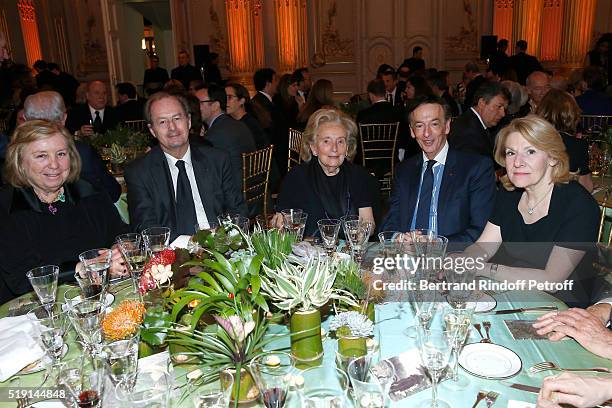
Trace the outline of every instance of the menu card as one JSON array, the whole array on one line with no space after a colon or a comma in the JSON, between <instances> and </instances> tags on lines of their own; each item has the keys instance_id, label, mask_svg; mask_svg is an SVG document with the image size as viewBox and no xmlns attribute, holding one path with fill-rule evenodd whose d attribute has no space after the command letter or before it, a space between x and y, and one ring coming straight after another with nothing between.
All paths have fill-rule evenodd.
<instances>
[{"instance_id":1,"label":"menu card","mask_svg":"<svg viewBox=\"0 0 612 408\"><path fill-rule=\"evenodd\" d=\"M544 340L548 338L547 336L538 334L536 329L532 326L535 322L535 320L504 320L504 322L510 332L512 336L515 340Z\"/></svg>"}]
</instances>

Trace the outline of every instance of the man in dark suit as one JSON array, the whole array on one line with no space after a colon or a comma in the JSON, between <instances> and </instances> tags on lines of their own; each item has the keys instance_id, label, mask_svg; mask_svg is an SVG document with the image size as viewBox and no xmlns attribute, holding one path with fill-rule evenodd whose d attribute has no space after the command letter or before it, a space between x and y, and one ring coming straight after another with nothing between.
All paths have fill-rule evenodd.
<instances>
[{"instance_id":1,"label":"man in dark suit","mask_svg":"<svg viewBox=\"0 0 612 408\"><path fill-rule=\"evenodd\" d=\"M119 121L116 113L114 109L106 104L108 103L106 85L100 81L93 81L88 84L86 96L87 103L75 106L68 112L68 116L66 122L66 126L72 134L78 132L78 136L91 136L95 133L103 133L110 129L114 129L117 125Z\"/></svg>"},{"instance_id":2,"label":"man in dark suit","mask_svg":"<svg viewBox=\"0 0 612 408\"><path fill-rule=\"evenodd\" d=\"M584 115L612 115L612 98L604 93L605 83L604 71L601 67L595 66L591 66L584 69L583 78L587 85L587 90L582 94L575 98L578 105Z\"/></svg>"},{"instance_id":3,"label":"man in dark suit","mask_svg":"<svg viewBox=\"0 0 612 408\"><path fill-rule=\"evenodd\" d=\"M143 86L146 96L148 96L161 89L165 83L169 80L169 76L167 71L165 68L159 67L159 58L156 54L149 57L150 64L150 68L146 69L144 73Z\"/></svg>"},{"instance_id":4,"label":"man in dark suit","mask_svg":"<svg viewBox=\"0 0 612 408\"><path fill-rule=\"evenodd\" d=\"M96 188L106 192L111 200L116 203L121 194L121 186L108 171L105 164L98 153L87 143L76 140L75 144L81 158L81 169L80 178L86 180ZM66 110L64 102L61 95L54 91L42 91L27 97L24 103L23 115L25 120L30 120L41 119L64 124L66 120Z\"/></svg>"},{"instance_id":5,"label":"man in dark suit","mask_svg":"<svg viewBox=\"0 0 612 408\"><path fill-rule=\"evenodd\" d=\"M384 83L386 93L385 98L392 106L397 107L402 107L403 103L401 92L398 88L397 83L397 73L392 69L383 72L381 77Z\"/></svg>"},{"instance_id":6,"label":"man in dark suit","mask_svg":"<svg viewBox=\"0 0 612 408\"><path fill-rule=\"evenodd\" d=\"M415 46L413 49L413 54L411 58L406 58L402 64L408 66L410 70L410 74L413 74L419 71L425 71L425 62L423 58L423 48L419 46Z\"/></svg>"},{"instance_id":7,"label":"man in dark suit","mask_svg":"<svg viewBox=\"0 0 612 408\"><path fill-rule=\"evenodd\" d=\"M460 112L459 106L455 99L450 95L449 91L449 87L446 78L442 74L436 73L429 78L428 82L434 94L442 99L448 107L451 117L458 117Z\"/></svg>"},{"instance_id":8,"label":"man in dark suit","mask_svg":"<svg viewBox=\"0 0 612 408\"><path fill-rule=\"evenodd\" d=\"M497 48L491 57L489 63L489 67L491 71L501 77L506 71L510 66L510 58L506 53L509 43L507 39L500 39L497 44Z\"/></svg>"},{"instance_id":9,"label":"man in dark suit","mask_svg":"<svg viewBox=\"0 0 612 408\"><path fill-rule=\"evenodd\" d=\"M453 121L449 138L450 145L458 150L475 153L493 158L493 151L495 143L495 137L490 133L489 129L497 125L501 119L505 116L507 108L511 100L511 96L508 90L498 82L494 81L485 81L478 89L474 96L473 106Z\"/></svg>"},{"instance_id":10,"label":"man in dark suit","mask_svg":"<svg viewBox=\"0 0 612 408\"><path fill-rule=\"evenodd\" d=\"M526 53L528 44L525 40L519 40L516 44L516 54L510 57L510 65L516 72L519 84L525 85L527 77L534 71L544 71L542 66L535 56L529 55Z\"/></svg>"},{"instance_id":11,"label":"man in dark suit","mask_svg":"<svg viewBox=\"0 0 612 408\"><path fill-rule=\"evenodd\" d=\"M172 69L171 74L171 78L178 80L182 83L185 89L189 89L189 83L194 80L198 80L202 81L202 76L199 69L194 66L190 64L190 54L186 51L183 50L178 53L179 64L176 68Z\"/></svg>"},{"instance_id":12,"label":"man in dark suit","mask_svg":"<svg viewBox=\"0 0 612 408\"><path fill-rule=\"evenodd\" d=\"M133 84L126 82L116 84L116 88L118 99L118 104L115 109L116 109L117 115L120 122L139 120L143 119L144 102L138 99L137 96L136 89Z\"/></svg>"},{"instance_id":13,"label":"man in dark suit","mask_svg":"<svg viewBox=\"0 0 612 408\"><path fill-rule=\"evenodd\" d=\"M390 209L381 229L405 232L415 229L430 229L454 242L466 243L473 242L480 236L492 209L495 191L495 178L491 161L478 155L458 151L449 146L446 139L450 129L450 118L442 100L435 96L424 96L416 100L410 113L410 126L412 137L416 139L422 150L422 154L415 155L398 166L394 185L390 200Z\"/></svg>"},{"instance_id":14,"label":"man in dark suit","mask_svg":"<svg viewBox=\"0 0 612 408\"><path fill-rule=\"evenodd\" d=\"M196 88L195 96L199 99L201 118L208 124L208 129L205 135L205 139L217 148L226 151L230 156L231 166L235 184L242 187L242 153L249 153L256 150L254 139L248 127L243 123L234 119L230 116L226 114L227 96L224 87L214 84L208 85L202 85Z\"/></svg>"},{"instance_id":15,"label":"man in dark suit","mask_svg":"<svg viewBox=\"0 0 612 408\"><path fill-rule=\"evenodd\" d=\"M224 212L248 214L238 186L234 183L228 154L220 150L197 143L189 143L190 118L188 112L188 102L181 96L158 91L145 104L145 119L148 123L151 134L159 140L159 145L155 146L143 157L132 162L125 170L125 178L128 188L128 205L131 225L137 232L152 226L168 226L171 230L171 240L180 235L194 234L196 225L206 227Z\"/></svg>"},{"instance_id":16,"label":"man in dark suit","mask_svg":"<svg viewBox=\"0 0 612 408\"><path fill-rule=\"evenodd\" d=\"M78 80L77 81L75 77L68 73L60 70L60 66L56 63L49 63L47 67L50 72L56 76L57 91L61 94L64 100L66 107L70 107L74 105L76 96L76 91L80 84Z\"/></svg>"}]
</instances>

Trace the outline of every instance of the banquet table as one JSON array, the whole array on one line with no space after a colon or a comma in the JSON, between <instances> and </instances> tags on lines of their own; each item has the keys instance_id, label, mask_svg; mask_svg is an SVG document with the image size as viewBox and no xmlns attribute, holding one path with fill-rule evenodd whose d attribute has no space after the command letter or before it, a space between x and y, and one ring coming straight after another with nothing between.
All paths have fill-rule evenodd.
<instances>
[{"instance_id":1,"label":"banquet table","mask_svg":"<svg viewBox=\"0 0 612 408\"><path fill-rule=\"evenodd\" d=\"M550 371L530 375L526 370L534 364L543 361L552 361L563 367L581 368L586 367L605 367L612 368L612 362L594 355L582 348L578 343L571 339L555 342L545 340L514 340L503 321L508 320L533 320L539 315L526 313L498 315L481 313L474 315L474 322L490 321L492 325L490 334L493 342L513 350L520 357L522 364L521 371L514 377L503 380L489 380L470 375L460 368L461 375L469 377L469 384L466 389L459 391L451 391L448 387L448 379L439 385L439 398L446 401L454 408L471 407L479 390L495 391L500 394L495 407L507 407L510 400L523 401L522 404L511 406L523 408L530 405L525 403L535 403L537 394L510 388L508 383L518 383L539 388L545 376L559 373ZM411 309L406 303L406 292L387 292L384 303L376 305L376 313L377 327L375 331L382 358L389 358L416 347L415 341L404 335L404 330L413 323ZM497 303L495 310L544 305L555 305L561 310L567 308L563 303L547 293L537 291L491 293ZM40 387L45 372L14 377L0 384L0 407L16 407L16 401L8 399L8 390L23 387ZM431 388L426 389L399 401L390 403L389 407L410 407L423 400L430 398ZM325 337L324 342L324 354L323 365L330 368L335 367L335 351L337 347L337 340ZM18 305L29 302L38 303L33 292L0 306L0 317L5 317ZM80 355L82 349L76 343L76 335L72 329L68 334L67 341L70 347L66 358L76 357ZM130 281L125 281L111 287L111 292L116 293L115 306L129 291ZM194 369L178 365L173 370L178 385L184 380L187 372ZM176 391L172 407L192 407L191 398L187 398L180 404L176 404L182 389ZM402 279L401 274L391 271L379 275L386 282ZM364 264L367 269L372 258L378 254L378 245L371 246ZM295 391L291 391L287 403L287 407L296 407L300 405ZM481 338L473 329L469 336L468 343L478 342ZM288 347L290 341L286 338L274 345L280 347ZM285 326L271 326L274 332L283 332L287 330ZM59 287L58 299L62 299L67 285ZM439 308L448 307L447 302L440 302ZM327 329L328 321L324 321L323 327ZM482 401L479 406L484 408L486 404ZM116 405L104 403L104 407ZM33 404L42 408L42 404Z\"/></svg>"}]
</instances>

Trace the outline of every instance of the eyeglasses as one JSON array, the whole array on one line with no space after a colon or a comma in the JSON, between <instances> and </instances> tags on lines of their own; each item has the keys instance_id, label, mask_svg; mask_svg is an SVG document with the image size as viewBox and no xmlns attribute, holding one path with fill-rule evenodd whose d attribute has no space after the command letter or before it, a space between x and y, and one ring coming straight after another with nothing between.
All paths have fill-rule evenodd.
<instances>
[{"instance_id":1,"label":"eyeglasses","mask_svg":"<svg viewBox=\"0 0 612 408\"><path fill-rule=\"evenodd\" d=\"M202 100L198 101L200 102L200 104L206 103L210 103L215 102L217 101L213 100L207 99L209 100Z\"/></svg>"}]
</instances>

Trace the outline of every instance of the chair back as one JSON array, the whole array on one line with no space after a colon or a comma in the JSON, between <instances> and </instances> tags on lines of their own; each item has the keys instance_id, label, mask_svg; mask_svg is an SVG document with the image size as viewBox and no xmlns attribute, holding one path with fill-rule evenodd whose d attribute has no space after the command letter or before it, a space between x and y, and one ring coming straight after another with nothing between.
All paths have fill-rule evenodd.
<instances>
[{"instance_id":1,"label":"chair back","mask_svg":"<svg viewBox=\"0 0 612 408\"><path fill-rule=\"evenodd\" d=\"M598 115L581 115L579 127L583 134L586 139L594 139L596 140L601 138L601 133L606 130L612 123L612 116Z\"/></svg>"},{"instance_id":2,"label":"chair back","mask_svg":"<svg viewBox=\"0 0 612 408\"><path fill-rule=\"evenodd\" d=\"M147 134L147 125L145 120L132 120L130 121L126 121L124 122L124 126L134 131L135 131Z\"/></svg>"},{"instance_id":3,"label":"chair back","mask_svg":"<svg viewBox=\"0 0 612 408\"><path fill-rule=\"evenodd\" d=\"M375 173L381 184L381 190L385 191L390 191L394 174L395 160L395 154L399 125L399 121L394 123L376 124L359 124L360 143L361 145L363 166L372 172Z\"/></svg>"},{"instance_id":4,"label":"chair back","mask_svg":"<svg viewBox=\"0 0 612 408\"><path fill-rule=\"evenodd\" d=\"M300 155L302 142L303 132L295 129L289 128L288 136L289 140L288 147L288 158L287 171L291 170L292 167L301 163L301 159Z\"/></svg>"},{"instance_id":5,"label":"chair back","mask_svg":"<svg viewBox=\"0 0 612 408\"><path fill-rule=\"evenodd\" d=\"M611 192L609 188L605 194L602 202L601 203L601 213L598 234L597 242L606 243L609 247L612 242L612 202L610 199Z\"/></svg>"},{"instance_id":6,"label":"chair back","mask_svg":"<svg viewBox=\"0 0 612 408\"><path fill-rule=\"evenodd\" d=\"M268 210L268 187L272 156L274 145L271 145L266 148L249 153L242 153L243 182L242 190L244 199L249 209L259 205L262 201L263 214L267 216ZM257 212L260 213L259 209Z\"/></svg>"}]
</instances>

